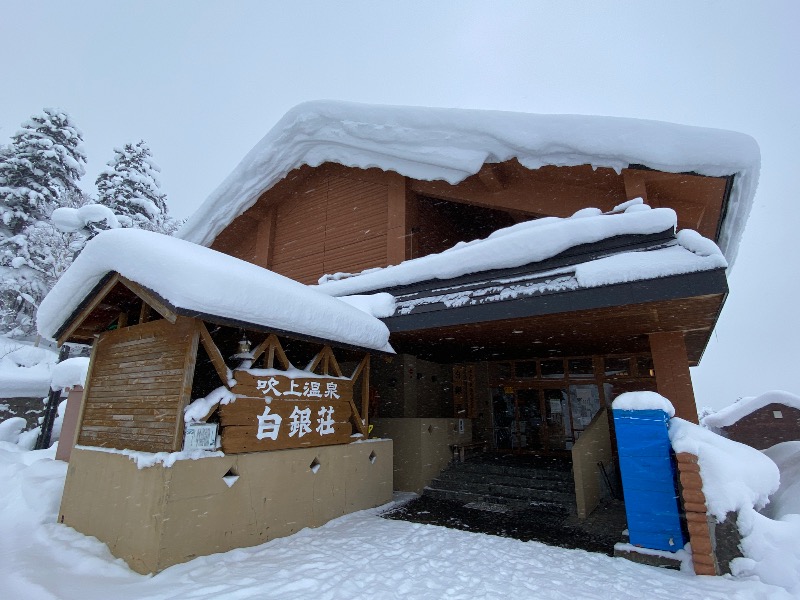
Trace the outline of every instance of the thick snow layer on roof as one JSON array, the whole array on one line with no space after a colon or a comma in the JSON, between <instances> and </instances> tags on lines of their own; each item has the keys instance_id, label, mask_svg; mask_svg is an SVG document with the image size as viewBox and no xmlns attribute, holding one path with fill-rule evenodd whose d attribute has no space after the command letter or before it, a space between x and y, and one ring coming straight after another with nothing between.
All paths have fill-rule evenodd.
<instances>
[{"instance_id":1,"label":"thick snow layer on roof","mask_svg":"<svg viewBox=\"0 0 800 600\"><path fill-rule=\"evenodd\" d=\"M758 410L770 404L780 404L800 410L800 397L786 391L770 391L755 397L745 397L713 414L706 416L702 421L704 425L712 429L717 428L727 427Z\"/></svg>"},{"instance_id":2,"label":"thick snow layer on roof","mask_svg":"<svg viewBox=\"0 0 800 600\"><path fill-rule=\"evenodd\" d=\"M85 386L90 359L87 357L76 357L74 358L69 358L59 363L54 366L50 385L52 390L64 390L78 385Z\"/></svg>"},{"instance_id":3,"label":"thick snow layer on roof","mask_svg":"<svg viewBox=\"0 0 800 600\"><path fill-rule=\"evenodd\" d=\"M629 392L621 394L612 402L612 410L662 410L670 417L674 417L675 410L671 402L661 395L655 392L647 391L640 391L636 392Z\"/></svg>"},{"instance_id":4,"label":"thick snow layer on roof","mask_svg":"<svg viewBox=\"0 0 800 600\"><path fill-rule=\"evenodd\" d=\"M743 444L727 439L702 427L679 418L671 418L669 426L669 435L674 451L691 453L697 456L703 481L703 490L709 512L722 522L727 513L753 508L760 510L769 502L769 496L779 488L779 472L776 464L761 452Z\"/></svg>"},{"instance_id":5,"label":"thick snow layer on roof","mask_svg":"<svg viewBox=\"0 0 800 600\"><path fill-rule=\"evenodd\" d=\"M53 336L98 282L108 273L114 271L154 292L177 308L361 347L390 352L387 328L381 321L345 303L315 291L307 286L252 264L192 243L157 233L133 229L115 229L102 232L89 243L43 301L37 314L37 325L42 335Z\"/></svg>"},{"instance_id":6,"label":"thick snow layer on roof","mask_svg":"<svg viewBox=\"0 0 800 600\"><path fill-rule=\"evenodd\" d=\"M372 105L318 100L298 105L285 115L206 200L178 234L182 238L207 246L232 219L254 204L260 195L301 165L318 166L326 161L363 169L375 167L420 180L444 180L453 185L478 172L484 163L496 163L516 158L525 167L592 165L620 170L634 163L667 172L692 172L713 176L736 175L719 243L729 261L733 261L755 194L760 166L760 152L754 139L736 132L633 119L575 115L543 115L494 111Z\"/></svg>"},{"instance_id":7,"label":"thick snow layer on roof","mask_svg":"<svg viewBox=\"0 0 800 600\"><path fill-rule=\"evenodd\" d=\"M371 269L354 276L323 278L316 289L335 296L357 294L436 279L446 280L468 274L491 270L517 267L545 260L577 245L596 242L619 235L657 233L676 227L676 214L671 208L642 209L643 205L633 205L620 214L581 213L565 219L552 217L520 223L497 231L485 239L459 244L443 252L406 261L398 265L380 269ZM696 235L679 236L675 246L647 252L628 252L580 264L573 269L577 287L592 287L727 267L727 263L713 242ZM681 245L684 238L691 248L702 251L699 255Z\"/></svg>"}]
</instances>

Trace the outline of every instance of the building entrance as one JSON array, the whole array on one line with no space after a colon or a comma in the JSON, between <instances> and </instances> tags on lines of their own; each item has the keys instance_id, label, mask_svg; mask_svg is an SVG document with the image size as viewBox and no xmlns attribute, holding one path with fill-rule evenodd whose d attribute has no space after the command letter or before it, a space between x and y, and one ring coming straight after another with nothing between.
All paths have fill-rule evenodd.
<instances>
[{"instance_id":1,"label":"building entrance","mask_svg":"<svg viewBox=\"0 0 800 600\"><path fill-rule=\"evenodd\" d=\"M567 453L603 406L610 405L611 400L623 391L655 389L654 375L650 356L605 356L539 359L490 363L489 375L492 404L492 443L495 449L518 452Z\"/></svg>"}]
</instances>

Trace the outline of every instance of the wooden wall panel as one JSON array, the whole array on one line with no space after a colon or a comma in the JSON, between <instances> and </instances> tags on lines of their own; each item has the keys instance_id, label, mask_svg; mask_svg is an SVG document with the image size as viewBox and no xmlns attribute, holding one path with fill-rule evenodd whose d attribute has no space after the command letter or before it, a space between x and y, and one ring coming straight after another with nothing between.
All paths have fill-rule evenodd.
<instances>
[{"instance_id":1,"label":"wooden wall panel","mask_svg":"<svg viewBox=\"0 0 800 600\"><path fill-rule=\"evenodd\" d=\"M311 177L287 199L278 205L273 238L273 252L269 266L271 270L305 283L316 283L321 275L341 271L356 272L367 268L386 265L386 186L374 181L346 177L322 171L319 176Z\"/></svg>"},{"instance_id":2,"label":"wooden wall panel","mask_svg":"<svg viewBox=\"0 0 800 600\"><path fill-rule=\"evenodd\" d=\"M800 440L800 410L781 404L772 403L744 417L735 423L722 429L723 435L728 438L760 450L765 449L782 442ZM781 414L780 418L776 418L775 412Z\"/></svg>"},{"instance_id":3,"label":"wooden wall panel","mask_svg":"<svg viewBox=\"0 0 800 600\"><path fill-rule=\"evenodd\" d=\"M258 221L243 215L236 219L224 230L220 234L210 248L249 262L254 262L257 255L256 241L258 236Z\"/></svg>"},{"instance_id":4,"label":"wooden wall panel","mask_svg":"<svg viewBox=\"0 0 800 600\"><path fill-rule=\"evenodd\" d=\"M198 330L195 320L179 318L174 326L164 319L101 334L97 341L88 385L84 395L84 403L77 444L152 452L170 452L180 450L183 408L189 399L190 387L186 385L188 371L193 371L197 348Z\"/></svg>"}]
</instances>

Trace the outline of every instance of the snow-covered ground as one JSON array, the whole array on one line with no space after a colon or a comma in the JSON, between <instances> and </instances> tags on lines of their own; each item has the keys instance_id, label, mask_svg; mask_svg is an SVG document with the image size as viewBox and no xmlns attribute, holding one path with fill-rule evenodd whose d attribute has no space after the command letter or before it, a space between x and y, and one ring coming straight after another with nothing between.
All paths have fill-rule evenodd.
<instances>
[{"instance_id":1,"label":"snow-covered ground","mask_svg":"<svg viewBox=\"0 0 800 600\"><path fill-rule=\"evenodd\" d=\"M12 340L4 336L0 336L0 398L29 397L41 397L46 396L49 390L52 369L57 359L57 354L49 349L41 347L35 347L31 344Z\"/></svg>"},{"instance_id":2,"label":"snow-covered ground","mask_svg":"<svg viewBox=\"0 0 800 600\"><path fill-rule=\"evenodd\" d=\"M113 558L103 544L55 522L67 465L52 459L55 451L22 451L13 444L0 443L0 559L3 567L0 585L2 599L140 600L195 599L233 600L277 598L284 600L307 598L323 600L370 598L463 599L522 598L543 599L657 599L693 598L739 600L793 598L788 591L750 579L734 580L728 577L698 577L685 573L660 570L601 555L510 539L378 518L379 508L344 516L320 528L304 530L295 535L258 546L201 558L170 568L155 576L143 576L130 571L122 561Z\"/></svg>"}]
</instances>

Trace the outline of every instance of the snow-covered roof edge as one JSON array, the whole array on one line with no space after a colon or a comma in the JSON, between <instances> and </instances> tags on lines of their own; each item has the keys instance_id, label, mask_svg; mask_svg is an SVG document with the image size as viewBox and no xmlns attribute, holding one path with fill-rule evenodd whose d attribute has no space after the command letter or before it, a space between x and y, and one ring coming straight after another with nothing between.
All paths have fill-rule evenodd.
<instances>
[{"instance_id":1,"label":"snow-covered roof edge","mask_svg":"<svg viewBox=\"0 0 800 600\"><path fill-rule=\"evenodd\" d=\"M388 328L378 319L351 305L316 291L303 284L234 257L173 237L138 229L113 229L102 232L90 241L42 302L37 313L37 328L43 336L52 337L71 318L87 296L108 273L115 272L152 291L173 307L209 317L215 317L326 341L391 353Z\"/></svg>"},{"instance_id":2,"label":"snow-covered roof edge","mask_svg":"<svg viewBox=\"0 0 800 600\"><path fill-rule=\"evenodd\" d=\"M569 218L552 217L523 222L495 231L485 239L459 243L441 252L407 260L397 265L368 269L360 273L344 277L339 274L323 277L315 289L337 297L354 294L363 294L428 281L443 281L469 274L525 266L551 258L573 247L594 243L617 236L655 234L675 229L678 220L673 209L667 208L650 209L647 205L629 202L616 208L628 207L622 213L602 214L599 209L585 208ZM655 261L639 252L625 253L577 265L574 270L578 286L592 287L728 267L727 263L715 243L690 230L682 230L677 236L670 257L660 254Z\"/></svg>"},{"instance_id":3,"label":"snow-covered roof edge","mask_svg":"<svg viewBox=\"0 0 800 600\"><path fill-rule=\"evenodd\" d=\"M779 404L800 410L800 396L784 391L777 390L764 393L756 397L746 397L712 414L708 415L702 419L703 425L712 429L731 426L743 418L762 408L771 404Z\"/></svg>"},{"instance_id":4,"label":"snow-covered roof edge","mask_svg":"<svg viewBox=\"0 0 800 600\"><path fill-rule=\"evenodd\" d=\"M516 158L525 167L590 165L620 170L636 163L665 172L692 172L712 176L735 176L718 243L732 266L756 191L760 167L760 151L753 137L735 132L629 118L574 115L545 115L479 110L390 106L316 100L295 106L264 136L182 227L177 236L208 246L232 219L252 206L261 194L301 165L318 166L326 161L363 169L375 167L420 180L444 180L453 185L478 172L484 163L496 163Z\"/></svg>"}]
</instances>

